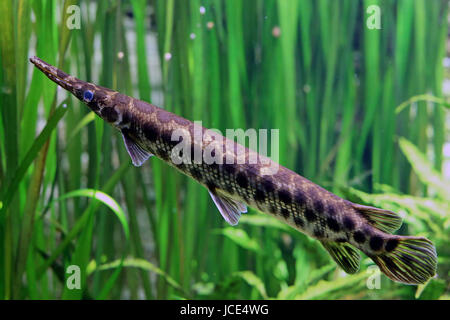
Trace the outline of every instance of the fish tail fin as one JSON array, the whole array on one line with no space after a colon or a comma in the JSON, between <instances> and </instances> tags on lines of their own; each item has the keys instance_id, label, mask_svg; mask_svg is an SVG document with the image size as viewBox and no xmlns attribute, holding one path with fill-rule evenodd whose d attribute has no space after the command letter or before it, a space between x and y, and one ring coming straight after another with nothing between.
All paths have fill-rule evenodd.
<instances>
[{"instance_id":1,"label":"fish tail fin","mask_svg":"<svg viewBox=\"0 0 450 320\"><path fill-rule=\"evenodd\" d=\"M370 258L375 262L383 273L391 279L395 281L407 284L422 284L426 282L435 275L437 264L437 256L435 248L432 242L426 238L422 237L404 236L391 236L386 242L383 250L380 254L367 253Z\"/></svg>"},{"instance_id":2,"label":"fish tail fin","mask_svg":"<svg viewBox=\"0 0 450 320\"><path fill-rule=\"evenodd\" d=\"M399 229L402 223L401 217L397 214L391 211L369 206L366 206L358 204L352 204L353 208L361 215L365 218L368 223L374 227L384 232L388 233L392 233Z\"/></svg>"}]
</instances>

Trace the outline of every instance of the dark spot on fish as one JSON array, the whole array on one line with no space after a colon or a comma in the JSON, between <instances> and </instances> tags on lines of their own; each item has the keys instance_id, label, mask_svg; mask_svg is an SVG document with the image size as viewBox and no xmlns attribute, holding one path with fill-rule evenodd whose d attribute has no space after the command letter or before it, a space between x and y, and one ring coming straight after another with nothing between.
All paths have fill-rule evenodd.
<instances>
[{"instance_id":1,"label":"dark spot on fish","mask_svg":"<svg viewBox=\"0 0 450 320\"><path fill-rule=\"evenodd\" d=\"M206 182L206 185L209 190L213 192L214 192L217 187L217 186L214 182L210 181Z\"/></svg>"},{"instance_id":2,"label":"dark spot on fish","mask_svg":"<svg viewBox=\"0 0 450 320\"><path fill-rule=\"evenodd\" d=\"M265 201L265 195L264 191L260 190L262 189L257 188L255 194L255 200L261 202Z\"/></svg>"},{"instance_id":3,"label":"dark spot on fish","mask_svg":"<svg viewBox=\"0 0 450 320\"><path fill-rule=\"evenodd\" d=\"M202 180L202 175L199 169L195 167L192 167L190 170L190 172L193 178L194 178L200 181Z\"/></svg>"},{"instance_id":4,"label":"dark spot on fish","mask_svg":"<svg viewBox=\"0 0 450 320\"><path fill-rule=\"evenodd\" d=\"M275 186L273 182L269 179L268 178L264 178L262 182L262 185L266 193L271 193L275 190Z\"/></svg>"},{"instance_id":5,"label":"dark spot on fish","mask_svg":"<svg viewBox=\"0 0 450 320\"><path fill-rule=\"evenodd\" d=\"M335 216L337 211L336 208L337 207L333 204L329 204L328 207L327 211L330 216Z\"/></svg>"},{"instance_id":6,"label":"dark spot on fish","mask_svg":"<svg viewBox=\"0 0 450 320\"><path fill-rule=\"evenodd\" d=\"M364 234L360 231L355 231L357 232L354 232L353 236L354 240L358 243L364 243L366 239Z\"/></svg>"},{"instance_id":7,"label":"dark spot on fish","mask_svg":"<svg viewBox=\"0 0 450 320\"><path fill-rule=\"evenodd\" d=\"M383 244L383 239L379 236L372 236L370 239L369 243L370 247L373 251L377 251L381 249Z\"/></svg>"},{"instance_id":8,"label":"dark spot on fish","mask_svg":"<svg viewBox=\"0 0 450 320\"><path fill-rule=\"evenodd\" d=\"M158 130L156 126L151 123L145 123L143 126L143 132L145 136L149 141L154 142L157 140L158 136Z\"/></svg>"},{"instance_id":9,"label":"dark spot on fish","mask_svg":"<svg viewBox=\"0 0 450 320\"><path fill-rule=\"evenodd\" d=\"M322 229L317 228L315 229L314 229L313 233L316 238L322 238L324 237L324 233Z\"/></svg>"},{"instance_id":10,"label":"dark spot on fish","mask_svg":"<svg viewBox=\"0 0 450 320\"><path fill-rule=\"evenodd\" d=\"M230 164L224 163L222 167L226 173L231 174L229 175L234 175L235 173L236 168L234 164Z\"/></svg>"},{"instance_id":11,"label":"dark spot on fish","mask_svg":"<svg viewBox=\"0 0 450 320\"><path fill-rule=\"evenodd\" d=\"M296 193L295 191L294 199L297 204L302 205L306 203L306 198L303 192L301 191L297 191Z\"/></svg>"},{"instance_id":12,"label":"dark spot on fish","mask_svg":"<svg viewBox=\"0 0 450 320\"><path fill-rule=\"evenodd\" d=\"M343 222L344 226L348 231L352 231L354 229L355 225L354 221L349 217L344 217Z\"/></svg>"},{"instance_id":13,"label":"dark spot on fish","mask_svg":"<svg viewBox=\"0 0 450 320\"><path fill-rule=\"evenodd\" d=\"M126 125L131 123L132 116L129 112L125 111L123 111L122 116L122 120L120 124L121 125L125 126Z\"/></svg>"},{"instance_id":14,"label":"dark spot on fish","mask_svg":"<svg viewBox=\"0 0 450 320\"><path fill-rule=\"evenodd\" d=\"M304 213L306 218L308 222L312 222L316 220L317 218L317 216L314 211L313 212L310 208L306 208L305 213Z\"/></svg>"},{"instance_id":15,"label":"dark spot on fish","mask_svg":"<svg viewBox=\"0 0 450 320\"><path fill-rule=\"evenodd\" d=\"M183 138L184 137L178 136L179 137L175 137L174 136L175 140L172 140L172 135L171 133L166 131L166 132L163 133L161 137L163 142L173 147L182 142Z\"/></svg>"},{"instance_id":16,"label":"dark spot on fish","mask_svg":"<svg viewBox=\"0 0 450 320\"><path fill-rule=\"evenodd\" d=\"M340 227L337 221L336 220L336 219L330 217L328 218L327 219L327 224L329 228L333 231L337 232L340 231Z\"/></svg>"},{"instance_id":17,"label":"dark spot on fish","mask_svg":"<svg viewBox=\"0 0 450 320\"><path fill-rule=\"evenodd\" d=\"M243 172L239 172L237 175L236 180L238 185L242 188L244 188L244 189L248 187L248 180L246 176Z\"/></svg>"},{"instance_id":18,"label":"dark spot on fish","mask_svg":"<svg viewBox=\"0 0 450 320\"><path fill-rule=\"evenodd\" d=\"M323 201L317 198L315 199L314 200L314 207L316 212L320 212L320 213L324 212L324 206Z\"/></svg>"},{"instance_id":19,"label":"dark spot on fish","mask_svg":"<svg viewBox=\"0 0 450 320\"><path fill-rule=\"evenodd\" d=\"M398 240L396 239L389 239L386 244L385 247L386 251L391 252L398 246Z\"/></svg>"},{"instance_id":20,"label":"dark spot on fish","mask_svg":"<svg viewBox=\"0 0 450 320\"><path fill-rule=\"evenodd\" d=\"M121 130L122 134L128 137L129 137L130 131L128 128L124 128L122 129Z\"/></svg>"},{"instance_id":21,"label":"dark spot on fish","mask_svg":"<svg viewBox=\"0 0 450 320\"><path fill-rule=\"evenodd\" d=\"M347 242L347 239L345 238L339 238L335 240L337 241L335 242L343 243Z\"/></svg>"},{"instance_id":22,"label":"dark spot on fish","mask_svg":"<svg viewBox=\"0 0 450 320\"><path fill-rule=\"evenodd\" d=\"M100 109L98 105L95 101L92 101L88 103L87 104L91 110L97 113L98 115L98 112Z\"/></svg>"},{"instance_id":23,"label":"dark spot on fish","mask_svg":"<svg viewBox=\"0 0 450 320\"><path fill-rule=\"evenodd\" d=\"M230 184L226 184L224 189L231 195L232 195L236 192L235 191L232 185Z\"/></svg>"},{"instance_id":24,"label":"dark spot on fish","mask_svg":"<svg viewBox=\"0 0 450 320\"><path fill-rule=\"evenodd\" d=\"M278 210L276 206L275 205L271 205L270 208L270 212L274 213L275 215L278 211Z\"/></svg>"},{"instance_id":25,"label":"dark spot on fish","mask_svg":"<svg viewBox=\"0 0 450 320\"><path fill-rule=\"evenodd\" d=\"M297 226L302 227L304 226L304 220L299 216L295 215L294 218L294 222Z\"/></svg>"},{"instance_id":26,"label":"dark spot on fish","mask_svg":"<svg viewBox=\"0 0 450 320\"><path fill-rule=\"evenodd\" d=\"M171 154L170 150L170 148L168 152L163 146L162 148L160 147L158 151L158 154L163 160L167 161L169 160L170 152Z\"/></svg>"},{"instance_id":27,"label":"dark spot on fish","mask_svg":"<svg viewBox=\"0 0 450 320\"><path fill-rule=\"evenodd\" d=\"M292 200L289 191L285 190L281 190L278 192L278 196L280 200L286 204L290 204Z\"/></svg>"},{"instance_id":28,"label":"dark spot on fish","mask_svg":"<svg viewBox=\"0 0 450 320\"><path fill-rule=\"evenodd\" d=\"M285 219L289 218L290 214L288 210L286 208L282 208L281 211L281 213Z\"/></svg>"},{"instance_id":29,"label":"dark spot on fish","mask_svg":"<svg viewBox=\"0 0 450 320\"><path fill-rule=\"evenodd\" d=\"M247 170L246 172L247 178L249 182L249 185L252 181L256 181L257 179L258 174L256 173L252 170Z\"/></svg>"},{"instance_id":30,"label":"dark spot on fish","mask_svg":"<svg viewBox=\"0 0 450 320\"><path fill-rule=\"evenodd\" d=\"M179 169L184 171L184 170L186 166L182 161L181 163L177 164L174 165Z\"/></svg>"},{"instance_id":31,"label":"dark spot on fish","mask_svg":"<svg viewBox=\"0 0 450 320\"><path fill-rule=\"evenodd\" d=\"M104 107L101 111L101 116L108 122L112 123L118 120L118 114L114 107Z\"/></svg>"}]
</instances>

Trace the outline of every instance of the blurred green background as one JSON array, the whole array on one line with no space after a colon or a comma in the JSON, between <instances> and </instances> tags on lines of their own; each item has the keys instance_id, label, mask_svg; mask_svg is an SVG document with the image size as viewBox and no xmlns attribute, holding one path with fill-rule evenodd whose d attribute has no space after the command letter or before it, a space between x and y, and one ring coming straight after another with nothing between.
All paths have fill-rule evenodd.
<instances>
[{"instance_id":1,"label":"blurred green background","mask_svg":"<svg viewBox=\"0 0 450 320\"><path fill-rule=\"evenodd\" d=\"M266 299L450 299L450 121L449 114L448 1L434 0L241 0L33 1L0 1L0 203L0 299L183 299ZM77 77L153 103L192 120L202 120L204 126L221 129L232 128L280 129L280 163L347 199L394 210L405 219L399 234L426 235L436 244L439 260L437 277L423 286L404 286L377 275L372 262L364 256L360 273L345 276L316 241L251 208L236 228L225 224L206 190L154 157L139 169L132 166L120 136L82 104L62 90L29 63L28 58L35 55ZM70 265L80 266L80 289L70 289L71 278ZM79 6L80 29L68 29L67 23L76 23L72 4ZM372 28L376 16L379 7L381 29Z\"/></svg>"}]
</instances>

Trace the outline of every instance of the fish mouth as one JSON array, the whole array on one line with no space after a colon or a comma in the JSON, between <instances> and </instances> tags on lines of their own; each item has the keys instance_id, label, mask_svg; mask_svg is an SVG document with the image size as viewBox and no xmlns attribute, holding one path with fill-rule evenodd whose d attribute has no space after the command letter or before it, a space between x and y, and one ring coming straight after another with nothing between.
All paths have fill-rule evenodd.
<instances>
[{"instance_id":1,"label":"fish mouth","mask_svg":"<svg viewBox=\"0 0 450 320\"><path fill-rule=\"evenodd\" d=\"M51 65L39 58L34 56L29 59L31 63L32 63L41 71L51 80L57 84L70 92L74 92L74 87L72 83L69 78L69 75L54 66Z\"/></svg>"}]
</instances>

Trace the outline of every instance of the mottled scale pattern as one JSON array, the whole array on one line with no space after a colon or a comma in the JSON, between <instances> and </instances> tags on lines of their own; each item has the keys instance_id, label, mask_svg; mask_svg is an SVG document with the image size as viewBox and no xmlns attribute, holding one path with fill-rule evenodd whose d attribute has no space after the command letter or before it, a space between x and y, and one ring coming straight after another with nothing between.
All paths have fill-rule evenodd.
<instances>
[{"instance_id":1,"label":"mottled scale pattern","mask_svg":"<svg viewBox=\"0 0 450 320\"><path fill-rule=\"evenodd\" d=\"M256 164L232 164L226 163L225 153L222 151L222 164L195 164L192 151L191 157L192 163L176 165L171 162L171 152L174 146L181 141L171 141L173 131L177 129L184 129L193 137L194 124L190 121L152 105L133 99L126 100L122 97L117 97L121 104L119 108L124 115L123 121L117 124L118 128L133 137L138 141L144 141L146 148L154 154L182 172L193 178L212 191L218 191L267 213L271 214L313 237L321 239L340 240L344 239L353 242L353 233L363 222L361 217L356 213L349 202L340 198L288 169L281 166L275 175L261 175L261 168L268 165L260 162ZM233 146L223 150L236 150L235 142L223 138L223 145ZM247 160L253 151L244 148ZM199 144L194 144L193 151L200 148ZM208 134L207 128L202 128L202 132ZM203 149L207 148L208 142L204 142Z\"/></svg>"}]
</instances>

